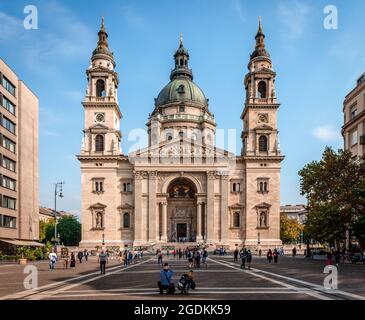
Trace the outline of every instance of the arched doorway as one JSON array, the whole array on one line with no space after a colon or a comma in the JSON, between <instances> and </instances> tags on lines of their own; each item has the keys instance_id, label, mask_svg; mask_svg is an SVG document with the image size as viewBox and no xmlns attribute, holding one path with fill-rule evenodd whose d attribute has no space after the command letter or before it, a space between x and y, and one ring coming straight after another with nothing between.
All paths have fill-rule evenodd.
<instances>
[{"instance_id":1,"label":"arched doorway","mask_svg":"<svg viewBox=\"0 0 365 320\"><path fill-rule=\"evenodd\" d=\"M167 235L168 241L175 242L189 241L190 242L196 241L197 227L197 203L196 196L197 190L195 185L191 180L184 178L175 178L169 185L167 191L168 195L167 204Z\"/></svg>"}]
</instances>

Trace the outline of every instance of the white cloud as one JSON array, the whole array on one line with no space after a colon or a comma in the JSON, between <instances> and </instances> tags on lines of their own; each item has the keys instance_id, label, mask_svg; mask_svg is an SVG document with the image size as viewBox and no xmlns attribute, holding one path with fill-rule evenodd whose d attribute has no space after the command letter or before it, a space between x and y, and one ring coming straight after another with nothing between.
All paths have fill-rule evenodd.
<instances>
[{"instance_id":1,"label":"white cloud","mask_svg":"<svg viewBox=\"0 0 365 320\"><path fill-rule=\"evenodd\" d=\"M235 0L233 4L233 8L235 12L241 21L245 21L246 20L241 0Z\"/></svg>"},{"instance_id":2,"label":"white cloud","mask_svg":"<svg viewBox=\"0 0 365 320\"><path fill-rule=\"evenodd\" d=\"M328 142L333 141L337 141L341 139L341 135L339 131L335 129L332 125L324 125L322 126L317 127L313 130L313 134L318 140Z\"/></svg>"},{"instance_id":3,"label":"white cloud","mask_svg":"<svg viewBox=\"0 0 365 320\"><path fill-rule=\"evenodd\" d=\"M284 1L280 1L278 5L277 10L278 17L282 24L285 31L285 38L289 37L289 39L294 40L300 37L304 32L307 24L306 23L309 15L312 9L308 4L296 0L291 2Z\"/></svg>"}]
</instances>

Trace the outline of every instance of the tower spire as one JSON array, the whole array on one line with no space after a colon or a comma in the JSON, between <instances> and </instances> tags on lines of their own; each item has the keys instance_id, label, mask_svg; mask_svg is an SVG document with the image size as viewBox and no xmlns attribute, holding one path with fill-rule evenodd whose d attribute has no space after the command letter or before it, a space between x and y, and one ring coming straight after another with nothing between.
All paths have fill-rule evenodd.
<instances>
[{"instance_id":1,"label":"tower spire","mask_svg":"<svg viewBox=\"0 0 365 320\"><path fill-rule=\"evenodd\" d=\"M180 41L180 47L183 47L183 39L182 32L180 32L180 39L179 37Z\"/></svg>"},{"instance_id":2,"label":"tower spire","mask_svg":"<svg viewBox=\"0 0 365 320\"><path fill-rule=\"evenodd\" d=\"M261 15L260 17L259 15L258 21L259 21L258 25L258 29L257 33L255 37L256 41L256 44L255 49L251 55L251 59L252 59L259 56L270 57L269 53L266 51L265 46L265 41L264 43L265 36L263 32Z\"/></svg>"},{"instance_id":3,"label":"tower spire","mask_svg":"<svg viewBox=\"0 0 365 320\"><path fill-rule=\"evenodd\" d=\"M93 53L93 57L100 54L107 55L112 58L113 62L113 54L110 50L108 44L108 34L106 31L104 17L103 15L101 22L100 31L99 29L98 35L98 39L97 46L94 51Z\"/></svg>"},{"instance_id":4,"label":"tower spire","mask_svg":"<svg viewBox=\"0 0 365 320\"><path fill-rule=\"evenodd\" d=\"M192 80L193 78L192 72L189 68L188 64L189 60L189 55L188 51L184 48L183 43L183 39L182 34L180 31L179 43L179 47L176 51L174 55L175 64L175 68L172 71L170 77L171 81L177 77L186 77Z\"/></svg>"}]
</instances>

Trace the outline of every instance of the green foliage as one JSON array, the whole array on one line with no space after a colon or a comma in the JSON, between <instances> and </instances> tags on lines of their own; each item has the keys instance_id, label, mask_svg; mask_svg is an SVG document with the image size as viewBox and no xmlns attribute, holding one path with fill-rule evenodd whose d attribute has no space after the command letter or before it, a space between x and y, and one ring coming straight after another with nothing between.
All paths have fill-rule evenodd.
<instances>
[{"instance_id":1,"label":"green foliage","mask_svg":"<svg viewBox=\"0 0 365 320\"><path fill-rule=\"evenodd\" d=\"M365 248L365 212L353 225L352 227L353 233L359 241L362 248Z\"/></svg>"},{"instance_id":2,"label":"green foliage","mask_svg":"<svg viewBox=\"0 0 365 320\"><path fill-rule=\"evenodd\" d=\"M289 219L286 215L282 215L280 219L280 237L284 244L287 244L294 243L300 238L300 234L303 230L303 226L300 225L297 220L293 219Z\"/></svg>"},{"instance_id":3,"label":"green foliage","mask_svg":"<svg viewBox=\"0 0 365 320\"><path fill-rule=\"evenodd\" d=\"M60 242L67 246L77 246L81 240L81 225L75 217L71 216L66 216L61 218L58 222L57 227L58 232L60 235Z\"/></svg>"},{"instance_id":4,"label":"green foliage","mask_svg":"<svg viewBox=\"0 0 365 320\"><path fill-rule=\"evenodd\" d=\"M54 228L55 224L54 220L52 220L48 222L40 221L39 224L39 241L43 243L46 243L47 241L51 242L54 237Z\"/></svg>"},{"instance_id":5,"label":"green foliage","mask_svg":"<svg viewBox=\"0 0 365 320\"><path fill-rule=\"evenodd\" d=\"M349 151L338 150L338 152L333 151L331 148L327 147L324 152L321 160L312 162L306 165L299 173L301 180L301 194L306 195L308 202L308 214L304 231L307 237L320 242L328 242L332 245L345 240L346 228L356 220L364 211L364 202L359 195L364 184L364 173L359 164L351 159L352 155Z\"/></svg>"}]
</instances>

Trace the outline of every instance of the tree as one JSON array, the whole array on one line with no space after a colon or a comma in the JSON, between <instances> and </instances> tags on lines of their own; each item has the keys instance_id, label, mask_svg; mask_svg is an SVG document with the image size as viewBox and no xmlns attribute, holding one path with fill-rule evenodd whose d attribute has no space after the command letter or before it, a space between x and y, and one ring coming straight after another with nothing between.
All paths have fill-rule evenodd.
<instances>
[{"instance_id":1,"label":"tree","mask_svg":"<svg viewBox=\"0 0 365 320\"><path fill-rule=\"evenodd\" d=\"M299 173L301 180L301 194L306 195L308 202L307 210L308 214L305 226L305 231L306 235L314 240L321 242L329 242L331 245L338 244L345 239L347 228L361 215L364 210L364 203L358 195L364 183L364 172L359 164L355 161L353 161L351 152L340 150L337 153L327 146L321 160L312 162L306 165Z\"/></svg>"},{"instance_id":2,"label":"tree","mask_svg":"<svg viewBox=\"0 0 365 320\"><path fill-rule=\"evenodd\" d=\"M69 246L77 246L81 240L81 225L77 219L75 217L71 216L67 216L60 218L57 224L57 230L60 236L60 240L64 245Z\"/></svg>"},{"instance_id":3,"label":"tree","mask_svg":"<svg viewBox=\"0 0 365 320\"><path fill-rule=\"evenodd\" d=\"M303 226L299 224L298 220L293 219L289 219L286 215L282 215L280 219L280 237L282 241L284 244L288 244L296 242L300 237L300 235L303 230Z\"/></svg>"},{"instance_id":4,"label":"tree","mask_svg":"<svg viewBox=\"0 0 365 320\"><path fill-rule=\"evenodd\" d=\"M47 221L49 222L41 221L39 223L39 241L43 243L46 243L47 241L51 242L53 237L54 239L54 227L55 223L54 220Z\"/></svg>"}]
</instances>

